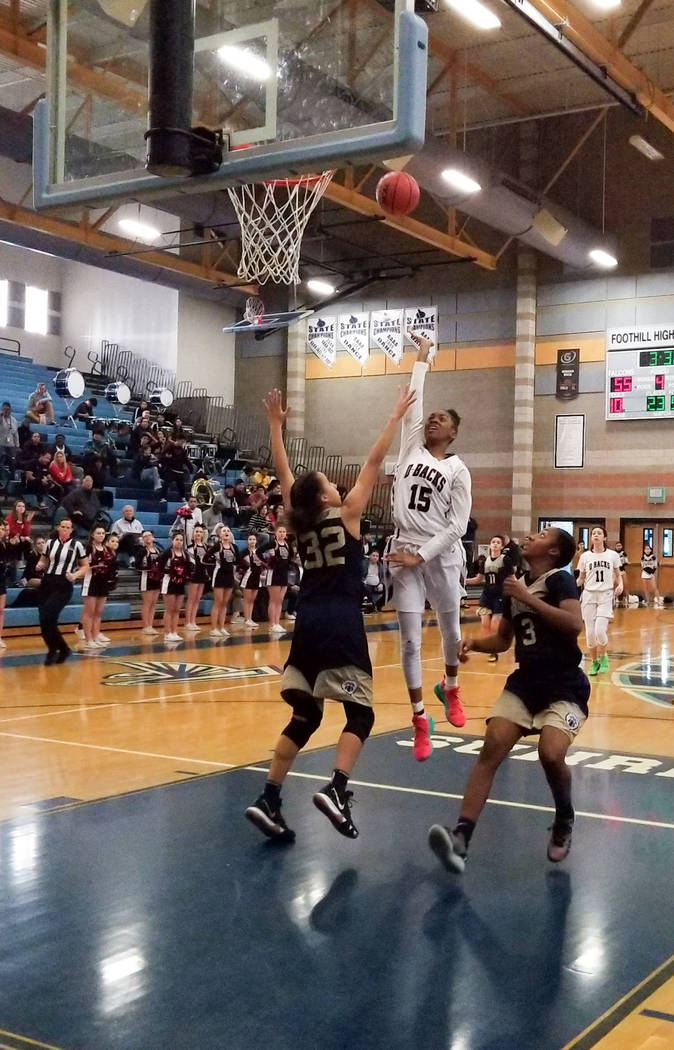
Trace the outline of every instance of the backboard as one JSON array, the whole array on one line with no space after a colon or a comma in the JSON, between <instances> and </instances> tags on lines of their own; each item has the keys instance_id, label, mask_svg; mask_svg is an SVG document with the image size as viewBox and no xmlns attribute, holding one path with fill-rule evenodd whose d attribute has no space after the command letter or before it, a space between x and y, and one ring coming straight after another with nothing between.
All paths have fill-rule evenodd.
<instances>
[{"instance_id":1,"label":"backboard","mask_svg":"<svg viewBox=\"0 0 674 1050\"><path fill-rule=\"evenodd\" d=\"M90 206L204 191L234 183L249 182L414 152L424 144L427 38L426 24L414 14L411 0L196 0L194 67L193 125L226 131L230 147L218 172L184 178L159 178L147 173L145 133L148 125L149 0L48 0L47 95L36 107L34 121L34 195L36 208Z\"/></svg>"}]
</instances>

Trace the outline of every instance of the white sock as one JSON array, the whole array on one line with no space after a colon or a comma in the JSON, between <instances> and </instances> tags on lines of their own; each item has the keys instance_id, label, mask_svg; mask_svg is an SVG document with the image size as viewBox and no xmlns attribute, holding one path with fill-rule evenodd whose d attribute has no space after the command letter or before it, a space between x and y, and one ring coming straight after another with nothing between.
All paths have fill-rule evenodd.
<instances>
[{"instance_id":1,"label":"white sock","mask_svg":"<svg viewBox=\"0 0 674 1050\"><path fill-rule=\"evenodd\" d=\"M450 688L457 687L459 683L458 680L458 676L449 676L445 674L443 681L445 688Z\"/></svg>"},{"instance_id":2,"label":"white sock","mask_svg":"<svg viewBox=\"0 0 674 1050\"><path fill-rule=\"evenodd\" d=\"M412 702L413 713L416 715L424 715L425 711L423 700L418 702Z\"/></svg>"}]
</instances>

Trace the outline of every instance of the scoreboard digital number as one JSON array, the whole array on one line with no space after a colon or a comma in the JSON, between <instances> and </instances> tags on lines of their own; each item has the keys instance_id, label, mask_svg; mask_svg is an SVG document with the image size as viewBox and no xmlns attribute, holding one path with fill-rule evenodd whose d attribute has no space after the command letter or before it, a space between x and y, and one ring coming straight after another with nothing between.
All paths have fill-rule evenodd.
<instances>
[{"instance_id":1,"label":"scoreboard digital number","mask_svg":"<svg viewBox=\"0 0 674 1050\"><path fill-rule=\"evenodd\" d=\"M645 419L674 419L674 324L628 329L612 329L607 332L606 347L606 420Z\"/></svg>"}]
</instances>

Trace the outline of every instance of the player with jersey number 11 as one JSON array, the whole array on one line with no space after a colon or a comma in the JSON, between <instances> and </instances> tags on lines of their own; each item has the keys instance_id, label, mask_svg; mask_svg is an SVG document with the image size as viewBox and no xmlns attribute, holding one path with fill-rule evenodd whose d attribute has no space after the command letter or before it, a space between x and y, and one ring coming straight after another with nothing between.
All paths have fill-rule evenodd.
<instances>
[{"instance_id":1,"label":"player with jersey number 11","mask_svg":"<svg viewBox=\"0 0 674 1050\"><path fill-rule=\"evenodd\" d=\"M394 533L386 559L390 565L393 584L393 601L399 621L402 667L412 708L414 733L413 755L419 761L427 760L432 750L433 719L426 714L423 702L421 652L423 611L427 600L436 612L442 638L446 674L433 690L444 707L446 718L456 727L462 727L466 720L459 689L457 649L460 638L461 573L465 566L465 553L461 540L467 529L471 506L471 477L464 463L448 451L458 432L460 418L454 409L433 411L425 422L423 412L423 388L433 341L410 331L410 337L418 347L417 360L413 367L410 387L418 396L403 420L399 455L395 473L393 500Z\"/></svg>"},{"instance_id":2,"label":"player with jersey number 11","mask_svg":"<svg viewBox=\"0 0 674 1050\"><path fill-rule=\"evenodd\" d=\"M337 743L335 767L332 780L313 796L313 802L341 834L352 839L358 836L350 811L349 776L374 723L371 664L362 614L362 551L359 525L398 425L414 401L415 393L401 390L391 416L373 446L352 489L342 498L337 488L322 472L312 471L294 480L285 449L282 430L290 409L283 409L280 391L274 390L263 400L270 426L273 459L291 529L295 535L303 570L292 642L281 685L281 694L293 713L277 742L263 792L244 814L267 837L283 842L293 842L295 835L281 815L281 787L296 757L321 724L325 699L341 700L347 720Z\"/></svg>"},{"instance_id":3,"label":"player with jersey number 11","mask_svg":"<svg viewBox=\"0 0 674 1050\"><path fill-rule=\"evenodd\" d=\"M622 593L623 586L620 570L620 557L616 551L608 549L606 545L607 533L603 526L595 526L590 533L590 549L582 553L578 563L578 586L582 588L581 606L586 635L586 641L592 661L587 674L593 676L600 672L609 672L608 647L608 623L613 617L613 603Z\"/></svg>"}]
</instances>

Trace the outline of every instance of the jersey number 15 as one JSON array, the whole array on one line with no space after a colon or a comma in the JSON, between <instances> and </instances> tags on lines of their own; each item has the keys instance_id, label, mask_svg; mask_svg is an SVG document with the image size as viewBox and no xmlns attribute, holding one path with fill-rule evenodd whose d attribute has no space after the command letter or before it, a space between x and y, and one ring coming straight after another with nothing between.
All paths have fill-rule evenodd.
<instances>
[{"instance_id":1,"label":"jersey number 15","mask_svg":"<svg viewBox=\"0 0 674 1050\"><path fill-rule=\"evenodd\" d=\"M408 509L422 512L426 512L430 509L432 490L430 487L415 484L411 486L411 494Z\"/></svg>"}]
</instances>

